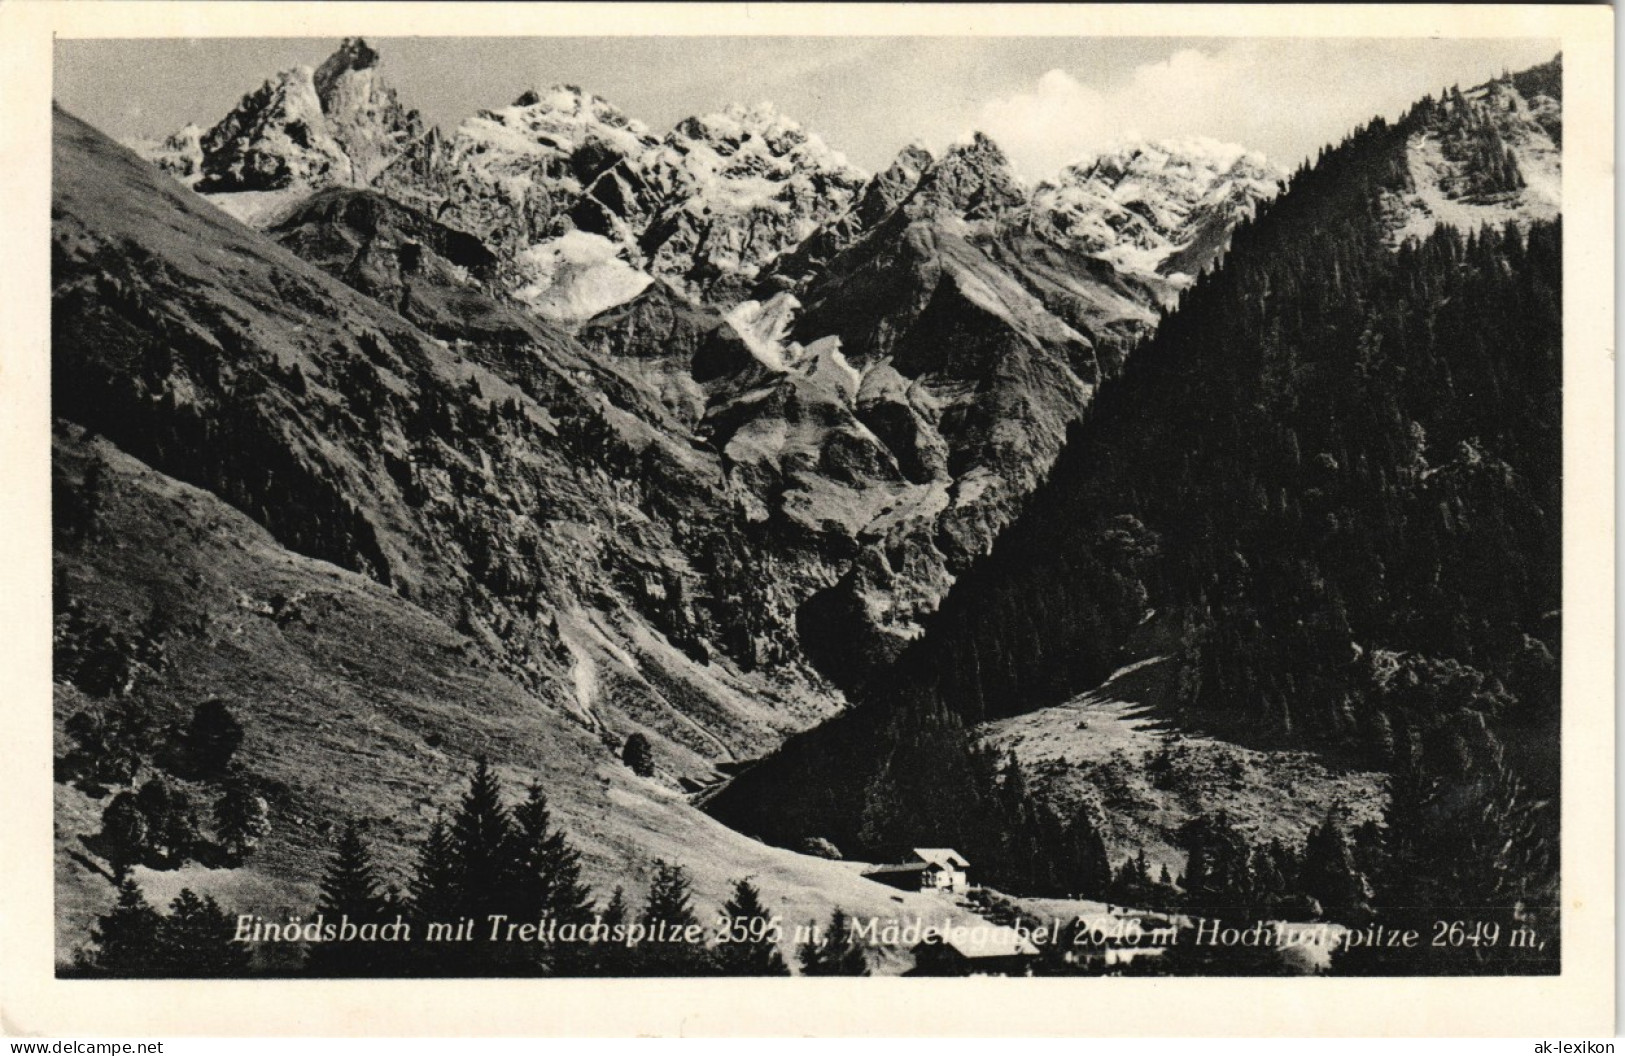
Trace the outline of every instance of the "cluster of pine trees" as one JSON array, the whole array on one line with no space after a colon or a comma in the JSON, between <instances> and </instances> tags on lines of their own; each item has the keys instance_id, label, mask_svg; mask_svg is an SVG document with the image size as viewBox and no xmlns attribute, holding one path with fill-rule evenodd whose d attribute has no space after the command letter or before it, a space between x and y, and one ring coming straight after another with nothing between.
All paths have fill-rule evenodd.
<instances>
[{"instance_id":1,"label":"cluster of pine trees","mask_svg":"<svg viewBox=\"0 0 1625 1056\"><path fill-rule=\"evenodd\" d=\"M497 775L480 759L452 816L434 822L419 848L415 869L403 892L387 882L357 824L346 825L336 840L314 909L295 921L329 926L406 925L408 940L314 941L268 951L259 944L238 941L239 920L212 900L184 890L165 915L149 905L135 881L124 878L115 907L100 918L77 965L84 973L124 977L288 974L321 977L726 976L790 974L780 947L793 944L786 932L795 925L773 914L750 879L739 880L719 916L701 917L684 867L658 861L646 900L634 907L619 886L607 901L600 901L582 879L579 853L553 823L544 790L533 783L519 803L509 806ZM806 927L807 937L795 949L803 975L867 975L868 957L846 914L837 909L826 924ZM514 940L501 929L493 939L490 921L497 916L515 924L594 925L600 938L579 942ZM640 926L642 935L701 934L702 941L628 941L625 929ZM455 937L431 938L431 925L450 926Z\"/></svg>"},{"instance_id":2,"label":"cluster of pine trees","mask_svg":"<svg viewBox=\"0 0 1625 1056\"><path fill-rule=\"evenodd\" d=\"M103 808L100 831L86 841L91 848L107 860L116 877L122 877L134 865L170 870L193 860L212 865L239 864L271 830L270 806L259 781L243 770L235 758L247 732L223 700L211 698L194 707L187 723L163 723L154 717L145 700L137 701L118 691L109 699L74 713L63 724L70 748L55 761L55 777L100 800L113 793Z\"/></svg>"},{"instance_id":3,"label":"cluster of pine trees","mask_svg":"<svg viewBox=\"0 0 1625 1056\"><path fill-rule=\"evenodd\" d=\"M1461 166L1459 174L1446 179L1443 186L1449 196L1469 199L1515 192L1527 185L1512 150L1505 141L1491 101L1467 100L1458 88L1453 88L1439 101L1428 100L1418 109L1417 118L1439 129L1442 151L1446 159Z\"/></svg>"},{"instance_id":4,"label":"cluster of pine trees","mask_svg":"<svg viewBox=\"0 0 1625 1056\"><path fill-rule=\"evenodd\" d=\"M211 896L200 897L186 888L171 902L168 914L160 913L149 904L135 880L127 875L120 881L115 906L99 918L91 934L91 944L77 955L77 969L90 974L122 978L140 977L213 978L245 975L250 971L251 959L248 947L232 941L236 921Z\"/></svg>"},{"instance_id":5,"label":"cluster of pine trees","mask_svg":"<svg viewBox=\"0 0 1625 1056\"><path fill-rule=\"evenodd\" d=\"M1371 917L1371 886L1360 863L1356 842L1335 812L1311 830L1301 848L1283 845L1279 840L1253 845L1222 812L1190 821L1180 832L1180 842L1187 855L1180 906L1194 915L1218 920L1248 923L1273 919L1304 920L1322 919L1348 924L1366 923Z\"/></svg>"},{"instance_id":6,"label":"cluster of pine trees","mask_svg":"<svg viewBox=\"0 0 1625 1056\"><path fill-rule=\"evenodd\" d=\"M915 846L951 846L976 864L979 881L1003 890L1034 895L1104 897L1115 876L1096 819L1086 811L1066 818L1036 796L1023 767L1013 754L1001 756L970 735L961 717L933 698L915 692L908 705L890 709L868 707L796 737L760 767L743 771L707 809L732 827L787 847L829 843L846 855L882 862L903 860ZM776 790L782 780L797 791L785 797Z\"/></svg>"}]
</instances>

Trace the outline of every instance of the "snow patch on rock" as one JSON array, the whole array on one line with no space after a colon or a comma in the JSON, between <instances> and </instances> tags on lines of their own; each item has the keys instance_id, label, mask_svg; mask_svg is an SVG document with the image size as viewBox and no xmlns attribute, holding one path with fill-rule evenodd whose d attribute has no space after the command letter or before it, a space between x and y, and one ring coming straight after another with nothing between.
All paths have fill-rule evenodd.
<instances>
[{"instance_id":1,"label":"snow patch on rock","mask_svg":"<svg viewBox=\"0 0 1625 1056\"><path fill-rule=\"evenodd\" d=\"M622 304L641 293L653 280L649 275L635 268L621 256L622 247L604 237L580 231L573 231L534 245L520 253L514 264L524 279L514 295L536 314L553 321L569 323L583 321L609 308Z\"/></svg>"},{"instance_id":2,"label":"snow patch on rock","mask_svg":"<svg viewBox=\"0 0 1625 1056\"><path fill-rule=\"evenodd\" d=\"M784 372L800 359L801 347L788 341L790 329L801 306L798 300L789 293L779 293L765 302L751 300L742 302L724 316L757 359L774 371Z\"/></svg>"}]
</instances>

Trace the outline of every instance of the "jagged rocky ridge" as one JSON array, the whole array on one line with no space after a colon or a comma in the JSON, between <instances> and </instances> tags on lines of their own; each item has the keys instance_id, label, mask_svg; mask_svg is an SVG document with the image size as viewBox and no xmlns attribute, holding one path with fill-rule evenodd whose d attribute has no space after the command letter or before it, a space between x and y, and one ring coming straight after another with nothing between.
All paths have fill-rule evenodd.
<instances>
[{"instance_id":1,"label":"jagged rocky ridge","mask_svg":"<svg viewBox=\"0 0 1625 1056\"><path fill-rule=\"evenodd\" d=\"M418 113L401 106L394 92L377 77L378 53L359 40L351 38L317 68L299 67L285 71L250 95L201 138L201 191L259 191L331 183L365 186L422 130Z\"/></svg>"},{"instance_id":2,"label":"jagged rocky ridge","mask_svg":"<svg viewBox=\"0 0 1625 1056\"><path fill-rule=\"evenodd\" d=\"M854 690L910 638L956 574L986 549L1054 459L1065 426L1153 323L1174 289L1167 276L1063 231L1058 201L1019 186L997 146L980 135L938 157L910 144L887 170L867 180L824 143L769 107L736 107L683 122L661 139L605 101L572 85L524 92L509 108L476 114L448 136L434 129L403 143L393 93L377 79L377 53L350 40L317 71L283 74L206 135L203 167L264 175L247 195L214 197L333 274L439 335L470 324L468 289L571 328L700 445L716 453L739 514L792 566L802 595L788 631L830 676ZM1228 171L1168 150L1136 199L1181 221L1156 235L1164 252L1214 253L1236 221L1273 190L1257 160L1238 150ZM455 234L473 237L479 267L459 263L408 283L401 276L421 259L413 245L430 229L442 245ZM284 179L296 171L307 189L371 182L364 196L330 189L300 205ZM369 148L369 164L310 161L309 150L349 159L357 143ZM1068 202L1070 223L1103 201ZM283 167L232 160L290 154ZM307 150L289 123L321 132ZM372 215L389 215L391 235L374 235Z\"/></svg>"},{"instance_id":3,"label":"jagged rocky ridge","mask_svg":"<svg viewBox=\"0 0 1625 1056\"><path fill-rule=\"evenodd\" d=\"M1038 186L1033 195L1033 225L1047 237L1111 261L1121 269L1137 275L1165 277L1173 290L1183 287L1216 259L1235 224L1251 217L1257 204L1274 196L1279 175L1259 154L1205 138L1121 147L1065 169L1054 180Z\"/></svg>"}]
</instances>

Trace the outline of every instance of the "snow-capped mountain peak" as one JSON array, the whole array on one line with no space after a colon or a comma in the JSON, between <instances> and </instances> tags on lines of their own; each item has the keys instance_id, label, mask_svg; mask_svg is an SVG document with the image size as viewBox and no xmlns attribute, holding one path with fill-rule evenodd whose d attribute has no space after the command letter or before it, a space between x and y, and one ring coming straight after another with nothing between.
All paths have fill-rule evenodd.
<instances>
[{"instance_id":1,"label":"snow-capped mountain peak","mask_svg":"<svg viewBox=\"0 0 1625 1056\"><path fill-rule=\"evenodd\" d=\"M1198 273L1221 250L1229 229L1278 192L1282 175L1260 153L1205 137L1188 137L1117 145L1066 167L1053 179L1040 184L1033 195L1032 218L1034 229L1044 236L1109 260L1123 270L1173 277L1177 285Z\"/></svg>"},{"instance_id":2,"label":"snow-capped mountain peak","mask_svg":"<svg viewBox=\"0 0 1625 1056\"><path fill-rule=\"evenodd\" d=\"M1192 174L1212 174L1210 179L1236 170L1238 166L1257 171L1268 170L1268 164L1262 154L1237 144L1225 143L1205 136L1189 136L1139 142L1121 142L1091 158L1082 160L1066 168L1068 172L1081 169L1116 182L1133 173L1147 174L1171 169Z\"/></svg>"},{"instance_id":3,"label":"snow-capped mountain peak","mask_svg":"<svg viewBox=\"0 0 1625 1056\"><path fill-rule=\"evenodd\" d=\"M678 123L662 144L665 148L693 159L687 168L697 173L707 169L726 179L757 176L772 180L787 178L794 171L860 178L864 175L850 165L844 155L828 147L822 139L782 113L769 101L751 105L731 104L717 113L690 117Z\"/></svg>"},{"instance_id":4,"label":"snow-capped mountain peak","mask_svg":"<svg viewBox=\"0 0 1625 1056\"><path fill-rule=\"evenodd\" d=\"M561 84L527 89L505 108L480 111L462 122L451 135L429 134L408 148L377 180L383 191L483 240L516 259L538 244L582 225L570 215L592 183L609 170L655 146L656 141L645 127L604 99L577 86ZM628 231L606 222L590 230L619 244L628 242ZM524 284L533 285L540 276L522 268ZM552 259L545 253L532 259Z\"/></svg>"},{"instance_id":5,"label":"snow-capped mountain peak","mask_svg":"<svg viewBox=\"0 0 1625 1056\"><path fill-rule=\"evenodd\" d=\"M850 165L845 157L771 104L734 105L716 113L684 119L657 146L643 154L620 176L639 189L650 216L639 243L651 271L703 296L713 291L740 291L754 279L762 267L850 208L868 176Z\"/></svg>"},{"instance_id":6,"label":"snow-capped mountain peak","mask_svg":"<svg viewBox=\"0 0 1625 1056\"><path fill-rule=\"evenodd\" d=\"M559 84L543 88L531 88L520 95L511 106L502 110L483 112L464 124L463 129L473 132L486 123L497 124L528 139L527 150L557 151L568 155L596 140L610 145L623 155L632 154L647 148L654 142L645 125L630 118L610 102L577 86Z\"/></svg>"}]
</instances>

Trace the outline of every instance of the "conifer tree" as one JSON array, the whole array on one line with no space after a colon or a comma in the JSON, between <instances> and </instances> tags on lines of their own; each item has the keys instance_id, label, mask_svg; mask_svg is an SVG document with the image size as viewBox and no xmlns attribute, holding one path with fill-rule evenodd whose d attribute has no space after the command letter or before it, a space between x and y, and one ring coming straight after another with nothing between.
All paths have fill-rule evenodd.
<instances>
[{"instance_id":1,"label":"conifer tree","mask_svg":"<svg viewBox=\"0 0 1625 1056\"><path fill-rule=\"evenodd\" d=\"M826 931L821 939L815 936L799 947L798 956L804 976L865 976L869 974L867 955L852 929L850 919L843 909L836 908L833 912Z\"/></svg>"},{"instance_id":2,"label":"conifer tree","mask_svg":"<svg viewBox=\"0 0 1625 1056\"><path fill-rule=\"evenodd\" d=\"M789 971L778 949L779 926L762 902L759 891L747 878L736 882L733 897L722 907L723 940L718 948L718 959L723 975L788 975Z\"/></svg>"},{"instance_id":3,"label":"conifer tree","mask_svg":"<svg viewBox=\"0 0 1625 1056\"><path fill-rule=\"evenodd\" d=\"M568 842L563 832L553 827L545 793L541 786L533 783L528 789L526 801L515 810L510 856L514 867L512 908L515 914L527 918L549 917L564 922L578 922L591 917L592 902L591 891L581 881L580 855Z\"/></svg>"},{"instance_id":4,"label":"conifer tree","mask_svg":"<svg viewBox=\"0 0 1625 1056\"><path fill-rule=\"evenodd\" d=\"M657 859L648 897L637 921L654 930L663 924L668 935L699 923L693 905L691 880L683 866ZM706 946L685 941L646 943L637 952L637 963L647 975L691 975L708 974L715 966Z\"/></svg>"},{"instance_id":5,"label":"conifer tree","mask_svg":"<svg viewBox=\"0 0 1625 1056\"><path fill-rule=\"evenodd\" d=\"M1188 856L1185 876L1186 906L1195 912L1223 919L1243 919L1251 912L1254 892L1247 844L1222 812L1212 817L1200 817L1186 824L1180 831L1180 841Z\"/></svg>"},{"instance_id":6,"label":"conifer tree","mask_svg":"<svg viewBox=\"0 0 1625 1056\"><path fill-rule=\"evenodd\" d=\"M464 942L428 941L431 924L458 929L463 923L462 873L456 857L456 848L449 828L442 817L437 817L420 845L415 871L408 883L407 899L413 927L413 939L405 952L408 970L414 974L458 974L466 970L469 954Z\"/></svg>"},{"instance_id":7,"label":"conifer tree","mask_svg":"<svg viewBox=\"0 0 1625 1056\"><path fill-rule=\"evenodd\" d=\"M525 802L514 810L507 889L507 905L513 917L525 921L556 920L560 925L585 922L591 918L593 906L591 890L581 882L580 855L552 824L544 790L535 782L529 788ZM539 962L552 971L569 972L585 960L578 944L568 943L549 950Z\"/></svg>"},{"instance_id":8,"label":"conifer tree","mask_svg":"<svg viewBox=\"0 0 1625 1056\"><path fill-rule=\"evenodd\" d=\"M155 977L162 973L162 963L159 954L159 934L163 918L146 900L139 886L133 878L127 876L119 883L117 901L109 912L98 917L91 933L92 944L79 958L80 964L94 973L119 978Z\"/></svg>"},{"instance_id":9,"label":"conifer tree","mask_svg":"<svg viewBox=\"0 0 1625 1056\"><path fill-rule=\"evenodd\" d=\"M503 802L500 782L486 758L482 756L477 759L468 790L463 797L451 827L451 840L460 875L461 912L467 916L481 917L502 912L502 895L511 871L509 856L512 844L512 822Z\"/></svg>"},{"instance_id":10,"label":"conifer tree","mask_svg":"<svg viewBox=\"0 0 1625 1056\"><path fill-rule=\"evenodd\" d=\"M636 974L632 969L632 957L624 942L614 940L616 929L629 922L629 909L623 887L617 886L614 890L610 901L600 915L608 936L604 941L592 944L588 952L588 962L584 967L584 971L596 976L613 977Z\"/></svg>"},{"instance_id":11,"label":"conifer tree","mask_svg":"<svg viewBox=\"0 0 1625 1056\"><path fill-rule=\"evenodd\" d=\"M241 977L247 973L252 960L247 944L234 941L236 929L234 920L218 904L212 896L200 897L187 887L172 901L169 914L162 920L157 936L157 955L164 966L164 975L172 977L219 978Z\"/></svg>"},{"instance_id":12,"label":"conifer tree","mask_svg":"<svg viewBox=\"0 0 1625 1056\"><path fill-rule=\"evenodd\" d=\"M414 920L422 924L430 922L452 923L456 920L460 907L460 885L461 877L452 836L443 818L437 817L420 847L416 871L408 887Z\"/></svg>"},{"instance_id":13,"label":"conifer tree","mask_svg":"<svg viewBox=\"0 0 1625 1056\"><path fill-rule=\"evenodd\" d=\"M679 865L658 858L655 862L655 873L647 900L639 918L640 922L649 925L665 923L671 927L684 927L697 922L692 903L691 882L685 869Z\"/></svg>"},{"instance_id":14,"label":"conifer tree","mask_svg":"<svg viewBox=\"0 0 1625 1056\"><path fill-rule=\"evenodd\" d=\"M1075 848L1077 887L1075 893L1087 898L1099 898L1104 896L1111 885L1112 873L1109 857L1104 840L1098 828L1088 816L1084 814L1073 824L1072 837Z\"/></svg>"},{"instance_id":15,"label":"conifer tree","mask_svg":"<svg viewBox=\"0 0 1625 1056\"><path fill-rule=\"evenodd\" d=\"M1309 833L1304 849L1301 885L1304 893L1317 900L1328 918L1348 923L1361 923L1369 913L1370 887L1356 864L1353 847L1334 811Z\"/></svg>"},{"instance_id":16,"label":"conifer tree","mask_svg":"<svg viewBox=\"0 0 1625 1056\"><path fill-rule=\"evenodd\" d=\"M358 826L352 822L342 829L322 882L317 910L326 924L341 925L346 919L357 926L384 921L394 908L386 897ZM334 940L312 945L307 964L312 974L323 976L375 976L389 973L386 969L398 962L396 952L388 948L391 944L366 941Z\"/></svg>"}]
</instances>

